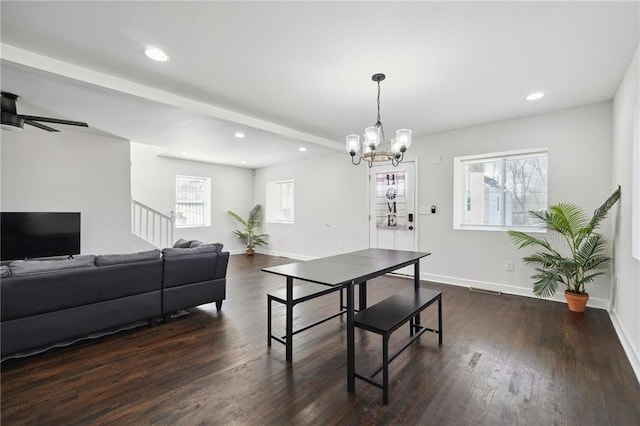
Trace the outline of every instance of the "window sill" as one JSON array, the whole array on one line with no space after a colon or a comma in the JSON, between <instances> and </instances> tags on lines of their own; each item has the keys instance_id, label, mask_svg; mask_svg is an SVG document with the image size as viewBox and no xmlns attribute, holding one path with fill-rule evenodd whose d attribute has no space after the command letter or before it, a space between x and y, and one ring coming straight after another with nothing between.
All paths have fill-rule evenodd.
<instances>
[{"instance_id":1,"label":"window sill","mask_svg":"<svg viewBox=\"0 0 640 426\"><path fill-rule=\"evenodd\" d=\"M199 225L175 225L176 230L177 229L190 228L204 228L211 227L211 225L201 224L197 224Z\"/></svg>"}]
</instances>

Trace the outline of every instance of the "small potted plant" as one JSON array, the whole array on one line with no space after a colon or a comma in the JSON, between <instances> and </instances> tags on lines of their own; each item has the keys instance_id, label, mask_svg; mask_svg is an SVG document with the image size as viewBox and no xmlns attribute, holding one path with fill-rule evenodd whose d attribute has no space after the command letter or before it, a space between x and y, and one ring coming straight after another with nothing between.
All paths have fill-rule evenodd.
<instances>
[{"instance_id":1,"label":"small potted plant","mask_svg":"<svg viewBox=\"0 0 640 426\"><path fill-rule=\"evenodd\" d=\"M612 259L606 255L606 239L600 234L595 232L604 218L620 197L621 191L619 186L604 203L594 211L590 220L583 210L571 203L563 203L550 206L548 210L530 212L538 226L559 234L562 241L566 242L566 247L555 247L546 239L541 239L520 231L509 230L508 233L513 243L521 249L530 246L539 247L543 250L522 258L526 263L536 265L536 272L533 276L533 293L539 297L549 297L556 293L558 286L564 286L568 307L572 312L584 312L589 296L584 286L590 283L603 272Z\"/></svg>"},{"instance_id":2,"label":"small potted plant","mask_svg":"<svg viewBox=\"0 0 640 426\"><path fill-rule=\"evenodd\" d=\"M239 241L246 246L246 252L247 256L253 256L255 252L255 247L269 244L264 239L269 235L265 234L257 234L256 229L260 226L262 218L262 207L260 204L256 204L250 211L247 219L246 220L233 211L226 212L245 228L242 230L234 230L234 234L238 237Z\"/></svg>"}]
</instances>

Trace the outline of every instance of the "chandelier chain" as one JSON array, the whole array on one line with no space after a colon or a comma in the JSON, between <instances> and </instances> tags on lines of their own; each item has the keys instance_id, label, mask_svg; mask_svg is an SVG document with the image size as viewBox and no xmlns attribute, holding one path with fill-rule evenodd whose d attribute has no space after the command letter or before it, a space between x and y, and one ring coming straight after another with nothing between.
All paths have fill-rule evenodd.
<instances>
[{"instance_id":1,"label":"chandelier chain","mask_svg":"<svg viewBox=\"0 0 640 426\"><path fill-rule=\"evenodd\" d=\"M377 96L377 118L376 127L379 127L381 132L381 142L383 143L385 142L385 138L383 125L381 121L380 108L380 97L381 89L380 80L378 80L377 83L378 87Z\"/></svg>"}]
</instances>

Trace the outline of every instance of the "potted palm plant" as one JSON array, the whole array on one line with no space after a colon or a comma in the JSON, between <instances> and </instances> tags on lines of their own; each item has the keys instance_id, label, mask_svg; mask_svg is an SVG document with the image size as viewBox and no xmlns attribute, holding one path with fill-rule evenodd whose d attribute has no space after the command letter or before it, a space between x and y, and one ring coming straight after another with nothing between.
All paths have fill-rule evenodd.
<instances>
[{"instance_id":1,"label":"potted palm plant","mask_svg":"<svg viewBox=\"0 0 640 426\"><path fill-rule=\"evenodd\" d=\"M262 218L262 207L260 204L256 204L250 211L247 219L246 220L233 211L226 212L245 228L241 230L234 230L234 234L238 237L239 241L246 246L246 252L247 256L253 256L255 252L255 247L268 244L265 238L269 235L256 233L256 229L260 226Z\"/></svg>"},{"instance_id":2,"label":"potted palm plant","mask_svg":"<svg viewBox=\"0 0 640 426\"><path fill-rule=\"evenodd\" d=\"M621 191L619 186L601 206L594 211L593 215L590 219L583 210L571 203L563 203L550 206L548 210L529 212L538 226L558 234L560 241L566 242L566 246L556 248L546 239L541 239L520 231L509 230L508 233L513 243L521 249L529 246L542 248L541 250L523 258L526 263L536 265L536 272L533 276L533 293L539 297L549 297L556 293L559 286L564 286L566 299L570 310L574 312L584 312L589 296L584 287L601 274L611 261L606 252L606 241L603 235L596 232L601 222L620 197Z\"/></svg>"}]
</instances>

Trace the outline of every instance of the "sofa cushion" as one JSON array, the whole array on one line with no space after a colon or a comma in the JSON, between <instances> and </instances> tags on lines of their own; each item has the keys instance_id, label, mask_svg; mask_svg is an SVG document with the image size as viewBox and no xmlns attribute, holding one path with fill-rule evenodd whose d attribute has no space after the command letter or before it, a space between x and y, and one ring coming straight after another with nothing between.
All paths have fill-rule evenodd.
<instances>
[{"instance_id":1,"label":"sofa cushion","mask_svg":"<svg viewBox=\"0 0 640 426\"><path fill-rule=\"evenodd\" d=\"M198 254L207 253L213 253L217 252L216 246L212 245L204 245L199 247L189 248L166 248L162 250L162 252L165 258L169 258L183 256Z\"/></svg>"},{"instance_id":2,"label":"sofa cushion","mask_svg":"<svg viewBox=\"0 0 640 426\"><path fill-rule=\"evenodd\" d=\"M158 259L160 256L160 250L156 249L152 250L142 252L123 254L119 254L99 255L96 257L96 266L103 266L120 264L136 262L148 260Z\"/></svg>"},{"instance_id":3,"label":"sofa cushion","mask_svg":"<svg viewBox=\"0 0 640 426\"><path fill-rule=\"evenodd\" d=\"M50 260L54 261L63 260L73 259L76 258L76 256L70 255L60 255L56 256L52 256L42 257L23 259L26 260L36 260L41 261ZM81 256L77 256L79 259L80 257Z\"/></svg>"},{"instance_id":4,"label":"sofa cushion","mask_svg":"<svg viewBox=\"0 0 640 426\"><path fill-rule=\"evenodd\" d=\"M182 239L179 239L174 243L173 248L189 248L191 244L194 240L185 240L181 238Z\"/></svg>"},{"instance_id":5,"label":"sofa cushion","mask_svg":"<svg viewBox=\"0 0 640 426\"><path fill-rule=\"evenodd\" d=\"M0 278L4 278L10 276L10 271L9 266L5 265L1 265L3 266L0 266Z\"/></svg>"},{"instance_id":6,"label":"sofa cushion","mask_svg":"<svg viewBox=\"0 0 640 426\"><path fill-rule=\"evenodd\" d=\"M85 267L94 267L96 258L94 255L84 255L72 259L50 260L21 260L13 261L10 265L10 272L12 276L16 276L30 274L78 268Z\"/></svg>"},{"instance_id":7,"label":"sofa cushion","mask_svg":"<svg viewBox=\"0 0 640 426\"><path fill-rule=\"evenodd\" d=\"M203 243L205 242L194 240L196 241L191 242L190 248L200 247L207 246L213 246L215 247L217 252L218 252L222 251L223 245L222 243Z\"/></svg>"}]
</instances>

